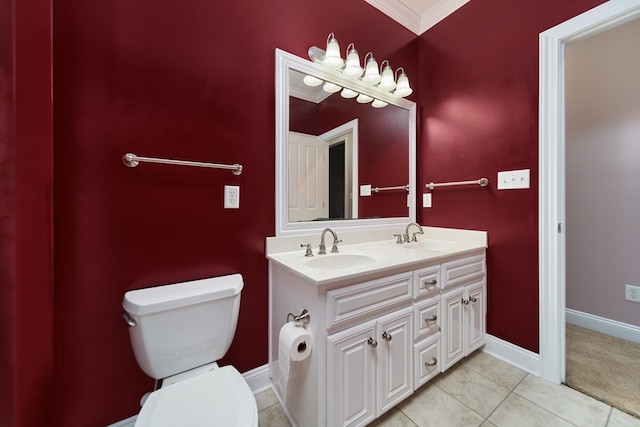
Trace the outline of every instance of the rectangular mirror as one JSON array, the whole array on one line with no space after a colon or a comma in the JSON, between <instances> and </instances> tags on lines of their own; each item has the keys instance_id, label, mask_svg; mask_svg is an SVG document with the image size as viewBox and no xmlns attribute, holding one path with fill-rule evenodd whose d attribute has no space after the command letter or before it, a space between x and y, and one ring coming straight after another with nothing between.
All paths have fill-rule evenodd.
<instances>
[{"instance_id":1,"label":"rectangular mirror","mask_svg":"<svg viewBox=\"0 0 640 427\"><path fill-rule=\"evenodd\" d=\"M358 80L277 49L276 60L276 235L301 234L330 227L337 229L359 229L415 222L415 103L388 93L376 90ZM343 98L339 90L333 94L322 89L325 81L380 100L390 104L382 108L374 108L371 103L360 103L354 98ZM314 88L302 82L307 75L324 81Z\"/></svg>"}]
</instances>

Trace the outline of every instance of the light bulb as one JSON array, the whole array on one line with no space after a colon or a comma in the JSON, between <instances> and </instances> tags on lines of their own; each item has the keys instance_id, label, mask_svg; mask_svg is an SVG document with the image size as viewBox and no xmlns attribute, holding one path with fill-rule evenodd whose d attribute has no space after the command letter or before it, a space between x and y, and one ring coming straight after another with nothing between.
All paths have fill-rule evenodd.
<instances>
[{"instance_id":1,"label":"light bulb","mask_svg":"<svg viewBox=\"0 0 640 427\"><path fill-rule=\"evenodd\" d=\"M377 99L376 99L372 102L372 106L376 108L380 108L384 107L388 105L388 103Z\"/></svg>"},{"instance_id":2,"label":"light bulb","mask_svg":"<svg viewBox=\"0 0 640 427\"><path fill-rule=\"evenodd\" d=\"M394 92L395 95L403 97L410 95L413 91L409 84L408 78L401 67L395 72L402 70L401 74L397 79L397 86Z\"/></svg>"},{"instance_id":3,"label":"light bulb","mask_svg":"<svg viewBox=\"0 0 640 427\"><path fill-rule=\"evenodd\" d=\"M392 90L396 87L396 83L394 77L393 71L390 66L387 60L382 62L383 68L380 82L378 86L380 89L388 91ZM384 65L386 61L386 67Z\"/></svg>"},{"instance_id":4,"label":"light bulb","mask_svg":"<svg viewBox=\"0 0 640 427\"><path fill-rule=\"evenodd\" d=\"M324 58L321 64L329 68L336 69L343 67L344 62L340 55L340 50L338 42L334 37L334 33L330 33L327 40L327 47Z\"/></svg>"},{"instance_id":5,"label":"light bulb","mask_svg":"<svg viewBox=\"0 0 640 427\"><path fill-rule=\"evenodd\" d=\"M344 69L343 74L354 77L360 76L363 70L360 64L359 54L355 48L353 42L348 46L347 51L346 64Z\"/></svg>"},{"instance_id":6,"label":"light bulb","mask_svg":"<svg viewBox=\"0 0 640 427\"><path fill-rule=\"evenodd\" d=\"M360 94L356 99L358 103L367 103L372 101L373 99L372 97L362 94Z\"/></svg>"},{"instance_id":7,"label":"light bulb","mask_svg":"<svg viewBox=\"0 0 640 427\"><path fill-rule=\"evenodd\" d=\"M366 63L365 73L362 79L365 82L374 85L380 81L381 77L378 70L378 66L377 62L370 51L367 55L371 55Z\"/></svg>"},{"instance_id":8,"label":"light bulb","mask_svg":"<svg viewBox=\"0 0 640 427\"><path fill-rule=\"evenodd\" d=\"M335 84L330 82L326 82L323 87L323 90L326 92L331 93L335 93L341 90L342 88L339 86Z\"/></svg>"},{"instance_id":9,"label":"light bulb","mask_svg":"<svg viewBox=\"0 0 640 427\"><path fill-rule=\"evenodd\" d=\"M308 86L309 86L313 87L318 86L324 82L320 79L310 75L306 75L303 79L303 82Z\"/></svg>"},{"instance_id":10,"label":"light bulb","mask_svg":"<svg viewBox=\"0 0 640 427\"><path fill-rule=\"evenodd\" d=\"M356 92L350 89L346 88L344 88L341 93L341 96L344 98L353 98L358 96L359 95L358 92Z\"/></svg>"}]
</instances>

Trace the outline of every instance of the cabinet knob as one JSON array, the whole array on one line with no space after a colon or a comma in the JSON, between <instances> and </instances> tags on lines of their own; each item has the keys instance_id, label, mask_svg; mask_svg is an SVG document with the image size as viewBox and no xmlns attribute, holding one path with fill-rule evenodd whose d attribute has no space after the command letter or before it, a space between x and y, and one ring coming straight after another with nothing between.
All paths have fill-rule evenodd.
<instances>
[{"instance_id":1,"label":"cabinet knob","mask_svg":"<svg viewBox=\"0 0 640 427\"><path fill-rule=\"evenodd\" d=\"M465 305L468 305L469 304L469 300L461 299L461 303Z\"/></svg>"},{"instance_id":2,"label":"cabinet knob","mask_svg":"<svg viewBox=\"0 0 640 427\"><path fill-rule=\"evenodd\" d=\"M477 302L477 299L475 297L471 296L469 297L469 301L473 302L473 303Z\"/></svg>"},{"instance_id":3,"label":"cabinet knob","mask_svg":"<svg viewBox=\"0 0 640 427\"><path fill-rule=\"evenodd\" d=\"M367 342L370 346L375 347L373 348L377 347L378 344L377 341L370 337Z\"/></svg>"},{"instance_id":4,"label":"cabinet knob","mask_svg":"<svg viewBox=\"0 0 640 427\"><path fill-rule=\"evenodd\" d=\"M430 367L435 366L437 363L438 362L436 357L433 357L431 362L425 362L425 366Z\"/></svg>"},{"instance_id":5,"label":"cabinet knob","mask_svg":"<svg viewBox=\"0 0 640 427\"><path fill-rule=\"evenodd\" d=\"M392 339L392 335L388 333L385 330L382 335L383 339L388 340L386 341L391 341Z\"/></svg>"},{"instance_id":6,"label":"cabinet knob","mask_svg":"<svg viewBox=\"0 0 640 427\"><path fill-rule=\"evenodd\" d=\"M434 315L430 317L424 319L426 323L431 322L435 322L437 319L438 318L437 315Z\"/></svg>"}]
</instances>

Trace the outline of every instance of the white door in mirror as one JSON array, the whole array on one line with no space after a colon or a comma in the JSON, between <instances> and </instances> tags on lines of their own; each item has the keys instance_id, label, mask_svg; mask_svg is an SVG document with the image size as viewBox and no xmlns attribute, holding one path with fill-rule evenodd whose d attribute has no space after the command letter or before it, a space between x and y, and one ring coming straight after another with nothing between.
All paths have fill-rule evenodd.
<instances>
[{"instance_id":1,"label":"white door in mirror","mask_svg":"<svg viewBox=\"0 0 640 427\"><path fill-rule=\"evenodd\" d=\"M239 209L239 186L225 185L224 190L224 209Z\"/></svg>"}]
</instances>

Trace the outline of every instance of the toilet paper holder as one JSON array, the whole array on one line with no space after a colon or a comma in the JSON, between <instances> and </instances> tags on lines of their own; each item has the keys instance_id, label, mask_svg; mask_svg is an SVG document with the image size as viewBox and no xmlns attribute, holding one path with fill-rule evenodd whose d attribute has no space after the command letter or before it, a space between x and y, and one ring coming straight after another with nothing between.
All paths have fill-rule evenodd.
<instances>
[{"instance_id":1,"label":"toilet paper holder","mask_svg":"<svg viewBox=\"0 0 640 427\"><path fill-rule=\"evenodd\" d=\"M300 315L297 316L292 313L288 313L287 318L287 322L293 320L296 324L300 325L302 324L306 325L310 323L310 314L307 309L303 309L303 310Z\"/></svg>"}]
</instances>

